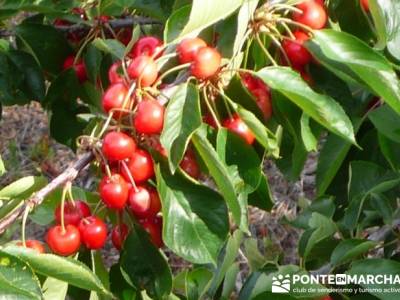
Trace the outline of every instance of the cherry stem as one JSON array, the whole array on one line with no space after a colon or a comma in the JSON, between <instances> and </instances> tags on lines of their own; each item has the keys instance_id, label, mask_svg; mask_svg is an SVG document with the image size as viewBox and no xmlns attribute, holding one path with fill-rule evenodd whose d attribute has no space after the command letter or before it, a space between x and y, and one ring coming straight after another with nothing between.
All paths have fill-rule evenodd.
<instances>
[{"instance_id":1,"label":"cherry stem","mask_svg":"<svg viewBox=\"0 0 400 300\"><path fill-rule=\"evenodd\" d=\"M75 208L75 204L76 206L75 202L72 191L72 186L71 182L67 182L67 190L69 199L72 203Z\"/></svg>"},{"instance_id":2,"label":"cherry stem","mask_svg":"<svg viewBox=\"0 0 400 300\"><path fill-rule=\"evenodd\" d=\"M30 211L30 206L26 206L22 219L22 224L21 233L22 243L25 248L26 246L26 239L25 235L26 223L28 215Z\"/></svg>"},{"instance_id":3,"label":"cherry stem","mask_svg":"<svg viewBox=\"0 0 400 300\"><path fill-rule=\"evenodd\" d=\"M281 24L284 23L294 25L303 29L308 32L312 33L314 32L312 28L303 24L292 20L287 18L279 18L278 17L277 22Z\"/></svg>"},{"instance_id":4,"label":"cherry stem","mask_svg":"<svg viewBox=\"0 0 400 300\"><path fill-rule=\"evenodd\" d=\"M273 13L277 11L284 10L292 11L300 13L304 13L303 12L302 10L290 5L285 4L281 4L277 3L277 4L271 6L270 14L271 13Z\"/></svg>"},{"instance_id":5,"label":"cherry stem","mask_svg":"<svg viewBox=\"0 0 400 300\"><path fill-rule=\"evenodd\" d=\"M291 66L291 63L288 57L286 52L279 41L279 40L274 37L275 36L271 34L270 36L269 34L269 36L274 43L280 50L284 57L287 63Z\"/></svg>"},{"instance_id":6,"label":"cherry stem","mask_svg":"<svg viewBox=\"0 0 400 300\"><path fill-rule=\"evenodd\" d=\"M100 156L104 164L104 165L106 172L107 177L111 178L112 176L110 168L107 160L100 149L97 147L94 148L94 149L96 153Z\"/></svg>"},{"instance_id":7,"label":"cherry stem","mask_svg":"<svg viewBox=\"0 0 400 300\"><path fill-rule=\"evenodd\" d=\"M254 35L256 36L257 41L265 54L273 65L276 66L278 66L277 62L274 59L267 49L265 47L263 43L260 38L259 34Z\"/></svg>"},{"instance_id":8,"label":"cherry stem","mask_svg":"<svg viewBox=\"0 0 400 300\"><path fill-rule=\"evenodd\" d=\"M205 89L203 89L203 96L208 109L212 116L219 130L220 127L221 129L221 125L216 114L213 109L210 103Z\"/></svg>"},{"instance_id":9,"label":"cherry stem","mask_svg":"<svg viewBox=\"0 0 400 300\"><path fill-rule=\"evenodd\" d=\"M282 26L289 35L292 40L295 40L295 37L289 26L285 23L281 23Z\"/></svg>"},{"instance_id":10,"label":"cherry stem","mask_svg":"<svg viewBox=\"0 0 400 300\"><path fill-rule=\"evenodd\" d=\"M109 114L107 119L102 128L98 136L99 138L103 136L103 135L107 129L112 119L114 113L113 109Z\"/></svg>"},{"instance_id":11,"label":"cherry stem","mask_svg":"<svg viewBox=\"0 0 400 300\"><path fill-rule=\"evenodd\" d=\"M89 33L87 35L84 41L80 47L74 59L73 64L74 65L76 64L81 56L82 53L84 49L89 42L94 36L95 34L95 30L93 29L91 29Z\"/></svg>"},{"instance_id":12,"label":"cherry stem","mask_svg":"<svg viewBox=\"0 0 400 300\"><path fill-rule=\"evenodd\" d=\"M133 187L135 192L138 192L138 189L131 173L131 172L126 164L126 162L122 160L121 163L128 176L131 183Z\"/></svg>"},{"instance_id":13,"label":"cherry stem","mask_svg":"<svg viewBox=\"0 0 400 300\"><path fill-rule=\"evenodd\" d=\"M171 53L169 53L162 56L161 56L155 60L153 61L157 63L159 61L163 59L167 59L172 58L177 56L177 53L175 52Z\"/></svg>"},{"instance_id":14,"label":"cherry stem","mask_svg":"<svg viewBox=\"0 0 400 300\"><path fill-rule=\"evenodd\" d=\"M68 187L70 184L69 180L64 186L63 188L61 202L61 223L62 233L63 235L66 231L65 229L64 216L64 208L65 200L68 188Z\"/></svg>"},{"instance_id":15,"label":"cherry stem","mask_svg":"<svg viewBox=\"0 0 400 300\"><path fill-rule=\"evenodd\" d=\"M177 71L179 71L183 69L188 68L191 64L192 63L187 63L185 64L179 65L172 68L168 70L161 75L159 77L156 82L155 82L153 86L156 87L160 84L165 77Z\"/></svg>"}]
</instances>

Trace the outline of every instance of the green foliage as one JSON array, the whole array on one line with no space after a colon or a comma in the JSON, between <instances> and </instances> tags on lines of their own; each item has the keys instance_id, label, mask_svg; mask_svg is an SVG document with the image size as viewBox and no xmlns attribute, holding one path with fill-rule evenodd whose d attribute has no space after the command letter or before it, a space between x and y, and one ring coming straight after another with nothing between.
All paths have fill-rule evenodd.
<instances>
[{"instance_id":1,"label":"green foliage","mask_svg":"<svg viewBox=\"0 0 400 300\"><path fill-rule=\"evenodd\" d=\"M279 275L302 275L327 269L333 274L396 274L400 273L396 227L399 221L400 119L400 5L398 1L369 0L370 12L362 11L359 1L327 0L330 21L325 29L313 30L305 45L314 60L301 70L289 66L278 44L290 35L282 21L292 16L284 13L288 6L277 6L277 0L268 2L282 18L267 22L264 1L250 0L106 0L100 1L0 0L0 115L3 106L24 105L36 100L49 113L49 132L56 141L76 150L85 151L95 146L100 150L104 124L133 135L138 147L148 150L154 159L155 177L147 183L157 189L162 203L162 237L166 247L173 253L193 265L177 273L169 265L170 255L155 247L138 219L126 211L119 213L102 207L98 193L74 187L71 193L73 198L86 201L99 217L114 225L124 220L131 229L117 262L108 271L100 251L82 251L73 258L40 253L9 243L0 248L0 294L7 299L136 299L140 300L155 299L231 299L233 291L240 300L263 299L318 299L327 295L322 289L312 294L300 288L324 288L321 284L296 284L288 294L272 294L272 278ZM296 218L283 218L284 226L291 226L302 230L298 243L299 265L286 265L285 249L280 249L269 236L256 240L249 215L249 205L269 212L274 206L278 212L281 204L274 199L265 170L265 160L273 160L289 182L299 180L310 152L318 152L316 171L316 195L313 199L299 198ZM179 66L175 48L182 39L199 36L221 53L222 61L218 73L207 80L197 80L189 71L195 67ZM157 84L145 88L132 85L135 81L127 76L134 43L145 34L163 38L162 58L154 57L159 71ZM131 92L132 106L128 115L106 121L101 98L110 83L108 71L114 61L124 61L118 72ZM0 220L10 216L47 183L46 178L29 176L0 188ZM132 125L137 102L153 97L165 106L163 129L159 134L138 134ZM48 195L41 204L29 213L29 220L43 226L51 224L63 193L61 186ZM225 120L233 116L240 118L256 138L250 146L238 135L225 128ZM66 57L76 54L75 64L83 61L88 79L83 81L74 67L67 70L63 67ZM345 293L346 299L398 299L398 294L371 292L360 297ZM201 175L192 177L183 164L190 150ZM237 289L238 275L244 260L248 265L249 272L243 280L243 286ZM257 88L247 88L246 76L255 76ZM373 231L384 228L389 233L375 241ZM14 228L10 227L1 237L1 243L9 240ZM385 285L360 284L367 288L390 287ZM84 10L84 19L73 10L77 6ZM0 157L0 177L7 172ZM289 22L290 31L296 31L296 24ZM155 153L163 146L165 157ZM383 258L371 258L382 250ZM119 163L112 171L120 171L123 166ZM283 1L289 6L296 1ZM121 39L125 29L128 36Z\"/></svg>"}]
</instances>

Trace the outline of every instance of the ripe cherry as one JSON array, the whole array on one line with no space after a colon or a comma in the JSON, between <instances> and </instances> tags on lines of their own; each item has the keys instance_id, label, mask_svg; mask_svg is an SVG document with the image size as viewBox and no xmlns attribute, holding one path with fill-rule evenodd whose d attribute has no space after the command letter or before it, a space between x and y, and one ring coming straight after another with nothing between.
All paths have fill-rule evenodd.
<instances>
[{"instance_id":1,"label":"ripe cherry","mask_svg":"<svg viewBox=\"0 0 400 300\"><path fill-rule=\"evenodd\" d=\"M206 79L211 77L215 75L219 69L221 62L221 56L219 52L215 49L210 47L204 47L199 49L195 56L195 58L191 66L191 74L195 77L199 79Z\"/></svg>"},{"instance_id":2,"label":"ripe cherry","mask_svg":"<svg viewBox=\"0 0 400 300\"><path fill-rule=\"evenodd\" d=\"M128 45L132 38L132 28L122 28L118 30L117 37L120 42L126 46L128 46Z\"/></svg>"},{"instance_id":3,"label":"ripe cherry","mask_svg":"<svg viewBox=\"0 0 400 300\"><path fill-rule=\"evenodd\" d=\"M369 4L368 0L360 0L361 7L367 12L369 12Z\"/></svg>"},{"instance_id":4,"label":"ripe cherry","mask_svg":"<svg viewBox=\"0 0 400 300\"><path fill-rule=\"evenodd\" d=\"M50 228L47 233L46 237L46 241L52 251L57 254L63 256L68 256L78 251L81 243L80 235L79 231L77 227L73 225L65 225L65 232L59 224Z\"/></svg>"},{"instance_id":5,"label":"ripe cherry","mask_svg":"<svg viewBox=\"0 0 400 300\"><path fill-rule=\"evenodd\" d=\"M214 119L210 114L205 114L207 115L203 116L203 122L207 124L215 129L217 128L217 125Z\"/></svg>"},{"instance_id":6,"label":"ripe cherry","mask_svg":"<svg viewBox=\"0 0 400 300\"><path fill-rule=\"evenodd\" d=\"M193 61L195 58L198 51L202 48L207 47L207 45L205 41L201 39L196 37L197 38L189 38L182 40L178 46L177 45L177 50L179 61L182 64L188 63Z\"/></svg>"},{"instance_id":7,"label":"ripe cherry","mask_svg":"<svg viewBox=\"0 0 400 300\"><path fill-rule=\"evenodd\" d=\"M105 223L99 218L95 216L91 216L81 220L79 226L79 230L81 237L82 243L89 249L99 249L103 247L106 241L107 237L107 227Z\"/></svg>"},{"instance_id":8,"label":"ripe cherry","mask_svg":"<svg viewBox=\"0 0 400 300\"><path fill-rule=\"evenodd\" d=\"M71 68L73 68L74 69L80 83L82 83L86 81L87 79L87 73L85 65L81 59L77 59L79 60L74 64L75 56L71 55L66 58L63 64L63 69L65 70Z\"/></svg>"},{"instance_id":9,"label":"ripe cherry","mask_svg":"<svg viewBox=\"0 0 400 300\"><path fill-rule=\"evenodd\" d=\"M323 5L313 0L307 0L297 5L297 8L303 12L301 13L296 11L293 15L293 20L297 22L301 23L314 29L321 29L326 26L327 18L327 14Z\"/></svg>"},{"instance_id":10,"label":"ripe cherry","mask_svg":"<svg viewBox=\"0 0 400 300\"><path fill-rule=\"evenodd\" d=\"M123 160L128 158L132 156L132 155L136 149L136 144L133 138L122 132L113 131L106 134L103 140L102 151L107 160L112 161Z\"/></svg>"},{"instance_id":11,"label":"ripe cherry","mask_svg":"<svg viewBox=\"0 0 400 300\"><path fill-rule=\"evenodd\" d=\"M146 186L138 186L136 190L135 189L131 189L129 196L128 202L132 212L136 217L140 219L149 218L154 218L158 213L161 209L161 202L157 191L153 188Z\"/></svg>"},{"instance_id":12,"label":"ripe cherry","mask_svg":"<svg viewBox=\"0 0 400 300\"><path fill-rule=\"evenodd\" d=\"M136 113L134 117L134 124L135 128L138 133L149 134L160 134L163 128L164 118L164 108L158 101L154 100L146 100L142 101L138 104Z\"/></svg>"},{"instance_id":13,"label":"ripe cherry","mask_svg":"<svg viewBox=\"0 0 400 300\"><path fill-rule=\"evenodd\" d=\"M89 206L85 202L78 200L77 200L73 202L65 202L64 205L64 224L68 225L69 224L73 225L78 226L78 225L82 218L88 217L91 214ZM56 208L54 213L56 222L59 224L61 223L61 204L56 207Z\"/></svg>"},{"instance_id":14,"label":"ripe cherry","mask_svg":"<svg viewBox=\"0 0 400 300\"><path fill-rule=\"evenodd\" d=\"M137 149L129 160L128 160L126 164L135 182L140 183L146 181L154 176L154 167L152 158L150 154L146 151L141 149ZM129 181L129 175L126 169L122 167L122 174L127 181Z\"/></svg>"},{"instance_id":15,"label":"ripe cherry","mask_svg":"<svg viewBox=\"0 0 400 300\"><path fill-rule=\"evenodd\" d=\"M45 253L45 249L43 245L40 241L36 240L26 240L25 243L27 248L33 249L34 250L41 254L44 253ZM23 246L23 244L22 242L18 242L17 245L19 246Z\"/></svg>"},{"instance_id":16,"label":"ripe cherry","mask_svg":"<svg viewBox=\"0 0 400 300\"><path fill-rule=\"evenodd\" d=\"M109 208L118 210L123 209L127 201L128 197L128 190L129 192L128 186L126 182L122 176L118 174L112 174L111 177L105 176L101 181L99 187L100 196L102 200Z\"/></svg>"},{"instance_id":17,"label":"ripe cherry","mask_svg":"<svg viewBox=\"0 0 400 300\"><path fill-rule=\"evenodd\" d=\"M194 151L188 150L185 154L180 164L180 167L190 176L196 179L198 179L200 175L200 169L193 152Z\"/></svg>"},{"instance_id":18,"label":"ripe cherry","mask_svg":"<svg viewBox=\"0 0 400 300\"><path fill-rule=\"evenodd\" d=\"M116 249L121 250L122 248L122 246L129 232L129 229L127 225L123 223L121 223L121 224L114 227L112 231L111 237L112 241L113 244Z\"/></svg>"},{"instance_id":19,"label":"ripe cherry","mask_svg":"<svg viewBox=\"0 0 400 300\"><path fill-rule=\"evenodd\" d=\"M143 87L151 86L156 80L158 75L157 65L152 58L144 55L142 55L133 59L129 65L127 71L130 78L140 81L138 84Z\"/></svg>"},{"instance_id":20,"label":"ripe cherry","mask_svg":"<svg viewBox=\"0 0 400 300\"><path fill-rule=\"evenodd\" d=\"M163 44L161 40L153 36L144 36L146 37L142 37L137 41L136 41L131 50L130 55L133 58L135 58L142 55L149 56L151 57L157 53L157 55L155 58L159 57L161 55L161 51Z\"/></svg>"},{"instance_id":21,"label":"ripe cherry","mask_svg":"<svg viewBox=\"0 0 400 300\"><path fill-rule=\"evenodd\" d=\"M149 233L151 240L155 246L159 248L163 247L164 244L162 238L162 221L159 217L154 219L146 219L140 220L140 223L145 231Z\"/></svg>"},{"instance_id":22,"label":"ripe cherry","mask_svg":"<svg viewBox=\"0 0 400 300\"><path fill-rule=\"evenodd\" d=\"M116 109L128 108L130 104L128 99L125 104L125 99L128 94L128 88L122 83L116 83L109 86L109 87L104 94L102 98L102 104L103 110L107 113L111 111L109 110ZM122 116L127 113L118 111L114 111L113 117L118 118Z\"/></svg>"},{"instance_id":23,"label":"ripe cherry","mask_svg":"<svg viewBox=\"0 0 400 300\"><path fill-rule=\"evenodd\" d=\"M269 90L261 89L257 89L252 91L252 93L256 98L256 103L262 112L263 114L265 119L269 119L271 117L272 113L272 109L271 96Z\"/></svg>"},{"instance_id":24,"label":"ripe cherry","mask_svg":"<svg viewBox=\"0 0 400 300\"><path fill-rule=\"evenodd\" d=\"M110 68L108 74L108 76L110 84L121 83L125 82L124 81L123 77L118 72L118 71L121 66L121 62L117 61L118 62L113 63Z\"/></svg>"},{"instance_id":25,"label":"ripe cherry","mask_svg":"<svg viewBox=\"0 0 400 300\"><path fill-rule=\"evenodd\" d=\"M243 138L247 143L251 145L254 142L255 138L253 134L246 124L244 123L238 115L235 115L231 118L227 119L223 122L223 126L227 128L229 130L237 134Z\"/></svg>"},{"instance_id":26,"label":"ripe cherry","mask_svg":"<svg viewBox=\"0 0 400 300\"><path fill-rule=\"evenodd\" d=\"M303 45L305 41L309 40L309 36L302 31L298 30L294 32L295 40L285 40L282 45L286 53L288 58L293 66L297 67L301 67L311 62L312 58L311 54L308 51Z\"/></svg>"}]
</instances>

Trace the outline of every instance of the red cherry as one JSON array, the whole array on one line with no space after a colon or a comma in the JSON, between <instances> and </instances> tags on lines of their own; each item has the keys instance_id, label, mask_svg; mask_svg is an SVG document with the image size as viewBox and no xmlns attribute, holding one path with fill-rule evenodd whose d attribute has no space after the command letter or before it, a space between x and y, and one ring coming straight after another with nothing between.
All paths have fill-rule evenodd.
<instances>
[{"instance_id":1,"label":"red cherry","mask_svg":"<svg viewBox=\"0 0 400 300\"><path fill-rule=\"evenodd\" d=\"M151 36L144 36L146 37L142 37L137 41L136 41L132 48L130 55L133 59L139 56L144 55L151 57L155 54L157 53L157 55L155 58L159 57L162 53L160 51L163 45L162 41L159 39L155 37Z\"/></svg>"},{"instance_id":2,"label":"red cherry","mask_svg":"<svg viewBox=\"0 0 400 300\"><path fill-rule=\"evenodd\" d=\"M369 12L369 4L368 0L360 0L361 7L367 12Z\"/></svg>"},{"instance_id":3,"label":"red cherry","mask_svg":"<svg viewBox=\"0 0 400 300\"><path fill-rule=\"evenodd\" d=\"M77 199L74 203L72 202L65 202L64 205L64 224L68 225L69 224L73 225L78 226L78 225L82 218L84 218L91 215L89 214L91 214L89 206L85 202L78 200ZM61 204L56 207L55 212L55 219L58 224L62 223L61 222Z\"/></svg>"},{"instance_id":4,"label":"red cherry","mask_svg":"<svg viewBox=\"0 0 400 300\"><path fill-rule=\"evenodd\" d=\"M199 49L195 56L195 58L191 66L191 74L195 77L199 79L206 79L216 74L219 69L221 62L221 56L219 52L215 49L210 47L204 47Z\"/></svg>"},{"instance_id":5,"label":"red cherry","mask_svg":"<svg viewBox=\"0 0 400 300\"><path fill-rule=\"evenodd\" d=\"M52 251L57 254L63 256L68 256L77 252L79 249L81 241L79 231L77 227L73 225L65 225L65 232L59 224L50 228L47 233L46 237L46 241Z\"/></svg>"},{"instance_id":6,"label":"red cherry","mask_svg":"<svg viewBox=\"0 0 400 300\"><path fill-rule=\"evenodd\" d=\"M271 117L272 113L272 109L271 96L269 90L268 91L263 89L257 89L252 91L252 93L256 98L256 103L262 112L264 116L265 119L269 119Z\"/></svg>"},{"instance_id":7,"label":"red cherry","mask_svg":"<svg viewBox=\"0 0 400 300\"><path fill-rule=\"evenodd\" d=\"M154 176L154 167L152 158L150 154L146 151L141 149L137 149L132 156L126 163L129 170L135 182L140 183L146 181ZM122 167L122 176L129 182L129 175L126 169Z\"/></svg>"},{"instance_id":8,"label":"red cherry","mask_svg":"<svg viewBox=\"0 0 400 300\"><path fill-rule=\"evenodd\" d=\"M128 94L128 88L122 83L116 83L109 86L109 87L104 94L102 98L102 104L103 110L107 113L112 109L120 109L129 107L130 104L129 101L125 101L128 103L124 103L125 99ZM127 113L116 111L115 111L113 115L114 118L118 118L122 116Z\"/></svg>"},{"instance_id":9,"label":"red cherry","mask_svg":"<svg viewBox=\"0 0 400 300\"><path fill-rule=\"evenodd\" d=\"M136 190L132 189L130 192L128 201L132 212L136 217L140 219L149 218L154 218L158 213L161 209L161 204L159 196L156 190L150 187L144 186L138 186Z\"/></svg>"},{"instance_id":10,"label":"red cherry","mask_svg":"<svg viewBox=\"0 0 400 300\"><path fill-rule=\"evenodd\" d=\"M26 240L25 243L27 248L33 249L34 250L41 254L44 253L45 253L45 249L43 245L40 241L36 240ZM16 245L21 246L23 246L23 244L22 242L18 242Z\"/></svg>"},{"instance_id":11,"label":"red cherry","mask_svg":"<svg viewBox=\"0 0 400 300\"><path fill-rule=\"evenodd\" d=\"M143 88L152 85L156 81L158 74L157 66L153 59L150 57L142 55L137 57L132 60L128 67L127 72L131 79L135 79L140 80L140 84Z\"/></svg>"},{"instance_id":12,"label":"red cherry","mask_svg":"<svg viewBox=\"0 0 400 300\"><path fill-rule=\"evenodd\" d=\"M108 74L108 76L110 84L121 83L125 82L124 81L123 77L118 72L118 70L121 66L121 62L117 61L118 62L113 63L110 68Z\"/></svg>"},{"instance_id":13,"label":"red cherry","mask_svg":"<svg viewBox=\"0 0 400 300\"><path fill-rule=\"evenodd\" d=\"M229 130L237 134L243 138L247 143L251 145L254 142L255 138L253 134L246 124L244 123L238 115L234 115L231 119L227 119L223 122L223 126L227 128Z\"/></svg>"},{"instance_id":14,"label":"red cherry","mask_svg":"<svg viewBox=\"0 0 400 300\"><path fill-rule=\"evenodd\" d=\"M309 36L305 33L299 30L294 32L295 40L285 40L282 45L292 65L297 67L301 67L311 62L312 58L311 54L308 51L303 45L305 41L309 40Z\"/></svg>"},{"instance_id":15,"label":"red cherry","mask_svg":"<svg viewBox=\"0 0 400 300\"><path fill-rule=\"evenodd\" d=\"M196 37L197 38L189 38L182 40L178 46L177 45L177 50L179 61L182 64L188 63L193 61L195 58L198 51L202 48L207 47L207 45L205 41L201 39Z\"/></svg>"},{"instance_id":16,"label":"red cherry","mask_svg":"<svg viewBox=\"0 0 400 300\"><path fill-rule=\"evenodd\" d=\"M194 153L190 150L188 150L184 156L180 164L180 167L190 176L196 179L198 179L200 175L200 169L195 157Z\"/></svg>"},{"instance_id":17,"label":"red cherry","mask_svg":"<svg viewBox=\"0 0 400 300\"><path fill-rule=\"evenodd\" d=\"M217 127L217 125L213 117L209 114L208 114L204 116L203 117L203 122L216 129Z\"/></svg>"},{"instance_id":18,"label":"red cherry","mask_svg":"<svg viewBox=\"0 0 400 300\"><path fill-rule=\"evenodd\" d=\"M81 237L82 243L89 249L99 249L103 247L106 241L107 237L107 227L105 223L99 218L95 216L91 216L81 220L79 226L79 230Z\"/></svg>"},{"instance_id":19,"label":"red cherry","mask_svg":"<svg viewBox=\"0 0 400 300\"><path fill-rule=\"evenodd\" d=\"M162 223L161 219L157 218L155 219L146 219L140 220L140 223L144 230L149 233L151 240L155 246L159 248L163 247L164 244L162 238Z\"/></svg>"},{"instance_id":20,"label":"red cherry","mask_svg":"<svg viewBox=\"0 0 400 300\"><path fill-rule=\"evenodd\" d=\"M118 174L114 174L110 177L106 176L101 180L99 187L100 196L102 200L109 208L118 210L123 209L128 198L128 190L129 192L128 186L126 182L122 176Z\"/></svg>"},{"instance_id":21,"label":"red cherry","mask_svg":"<svg viewBox=\"0 0 400 300\"><path fill-rule=\"evenodd\" d=\"M327 18L327 14L325 10L324 6L313 0L309 0L302 2L296 6L296 7L302 11L302 13L296 12L293 15L293 20L297 22L301 23L310 27L313 29L321 29L326 26Z\"/></svg>"},{"instance_id":22,"label":"red cherry","mask_svg":"<svg viewBox=\"0 0 400 300\"><path fill-rule=\"evenodd\" d=\"M149 134L160 134L163 128L164 118L164 108L158 101L154 100L146 100L140 102L137 107L137 110L134 119L134 124L135 128L138 133Z\"/></svg>"},{"instance_id":23,"label":"red cherry","mask_svg":"<svg viewBox=\"0 0 400 300\"><path fill-rule=\"evenodd\" d=\"M77 15L83 20L87 20L87 16L85 10L83 8L77 7L73 7L75 8L72 8L71 12L76 15Z\"/></svg>"},{"instance_id":24,"label":"red cherry","mask_svg":"<svg viewBox=\"0 0 400 300\"><path fill-rule=\"evenodd\" d=\"M123 223L121 223L121 224L114 227L112 231L111 237L112 241L113 244L116 249L121 250L122 248L122 246L129 232L129 229L127 225Z\"/></svg>"},{"instance_id":25,"label":"red cherry","mask_svg":"<svg viewBox=\"0 0 400 300\"><path fill-rule=\"evenodd\" d=\"M132 38L132 28L121 28L118 32L118 33L117 37L120 42L126 46L128 45Z\"/></svg>"},{"instance_id":26,"label":"red cherry","mask_svg":"<svg viewBox=\"0 0 400 300\"><path fill-rule=\"evenodd\" d=\"M110 21L111 17L106 15L100 15L99 17L95 17L95 19L96 19L101 23L106 23Z\"/></svg>"},{"instance_id":27,"label":"red cherry","mask_svg":"<svg viewBox=\"0 0 400 300\"><path fill-rule=\"evenodd\" d=\"M65 70L71 68L73 68L75 71L79 81L81 83L85 82L87 79L87 74L85 65L81 59L77 59L79 60L74 64L75 56L71 55L73 56L68 56L65 60L63 64L63 69Z\"/></svg>"},{"instance_id":28,"label":"red cherry","mask_svg":"<svg viewBox=\"0 0 400 300\"><path fill-rule=\"evenodd\" d=\"M122 132L113 131L106 134L103 140L102 151L105 157L110 161L124 160L132 156L132 155L136 149L136 144L133 138Z\"/></svg>"}]
</instances>

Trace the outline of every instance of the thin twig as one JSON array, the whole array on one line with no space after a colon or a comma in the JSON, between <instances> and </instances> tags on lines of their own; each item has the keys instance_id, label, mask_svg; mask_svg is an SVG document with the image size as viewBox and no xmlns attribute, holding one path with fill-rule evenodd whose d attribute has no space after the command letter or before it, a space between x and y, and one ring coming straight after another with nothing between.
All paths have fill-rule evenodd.
<instances>
[{"instance_id":1,"label":"thin twig","mask_svg":"<svg viewBox=\"0 0 400 300\"><path fill-rule=\"evenodd\" d=\"M25 203L25 204L20 206L5 217L0 221L0 234L2 233L22 215L28 205L32 209L36 206L42 203L46 197L50 193L60 186L62 186L66 183L75 179L81 170L87 166L94 158L93 152L87 152L81 156L72 166L68 168L62 173L51 181L51 182L36 193L29 199Z\"/></svg>"}]
</instances>

